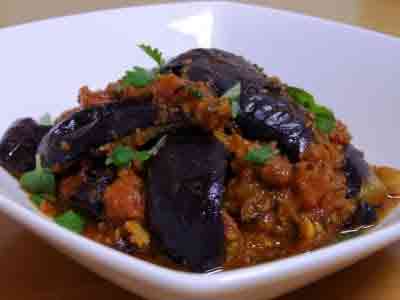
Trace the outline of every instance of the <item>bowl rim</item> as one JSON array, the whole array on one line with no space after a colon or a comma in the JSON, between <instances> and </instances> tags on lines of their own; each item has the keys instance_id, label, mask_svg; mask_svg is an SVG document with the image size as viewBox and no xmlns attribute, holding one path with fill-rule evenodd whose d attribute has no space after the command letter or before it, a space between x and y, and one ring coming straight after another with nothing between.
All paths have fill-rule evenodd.
<instances>
[{"instance_id":1,"label":"bowl rim","mask_svg":"<svg viewBox=\"0 0 400 300\"><path fill-rule=\"evenodd\" d=\"M79 251L83 248L86 253L95 256L107 257L110 259L102 261L106 266L111 268L118 264L118 269L127 274L137 272L145 279L156 281L164 285L166 278L171 279L180 285L180 290L195 291L204 291L205 287L209 291L237 287L237 283L243 280L254 280L254 284L262 278L270 278L277 281L282 276L286 277L289 272L297 273L302 271L306 265L318 265L332 259L332 253L337 261L346 258L346 254L355 253L359 250L368 249L372 252L400 238L400 223L394 224L368 232L360 236L338 243L329 245L312 251L273 261L237 269L208 274L191 273L163 267L123 253L89 239L81 235L72 232L58 225L48 218L44 217L36 212L24 207L0 194L0 210L29 229L43 237L57 237L57 239L71 242L72 248Z\"/></svg>"}]
</instances>

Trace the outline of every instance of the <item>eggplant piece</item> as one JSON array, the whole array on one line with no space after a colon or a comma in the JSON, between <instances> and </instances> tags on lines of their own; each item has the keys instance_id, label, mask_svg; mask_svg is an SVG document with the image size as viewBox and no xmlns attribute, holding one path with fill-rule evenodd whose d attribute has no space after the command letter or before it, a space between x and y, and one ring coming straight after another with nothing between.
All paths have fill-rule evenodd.
<instances>
[{"instance_id":1,"label":"eggplant piece","mask_svg":"<svg viewBox=\"0 0 400 300\"><path fill-rule=\"evenodd\" d=\"M255 93L261 91L268 85L267 78L258 68L241 57L225 51L217 49L204 49L200 48L187 51L173 59L162 68L161 72L171 72L178 76L194 81L201 81L206 83L217 96L220 96L233 86L238 82L247 83L250 93Z\"/></svg>"},{"instance_id":2,"label":"eggplant piece","mask_svg":"<svg viewBox=\"0 0 400 300\"><path fill-rule=\"evenodd\" d=\"M345 224L344 229L347 230L351 230L363 228L368 227L374 224L378 221L378 215L375 207L368 203L367 201L361 200L357 205L357 206L353 214Z\"/></svg>"},{"instance_id":3,"label":"eggplant piece","mask_svg":"<svg viewBox=\"0 0 400 300\"><path fill-rule=\"evenodd\" d=\"M363 153L351 144L346 146L344 153L345 153L344 160L344 172L346 179L347 189L346 194L346 198L352 198L357 197L360 193L363 183L367 181L370 174L368 163L365 161Z\"/></svg>"},{"instance_id":4,"label":"eggplant piece","mask_svg":"<svg viewBox=\"0 0 400 300\"><path fill-rule=\"evenodd\" d=\"M19 119L13 122L9 128L7 129L0 142L0 165L13 174L18 176L27 171L33 170L35 167L35 156L38 145L45 134L49 131L51 127L38 124L38 123L31 118L22 118L24 119Z\"/></svg>"},{"instance_id":5,"label":"eggplant piece","mask_svg":"<svg viewBox=\"0 0 400 300\"><path fill-rule=\"evenodd\" d=\"M299 109L287 99L283 97L265 94L263 95L260 94L249 97L245 96L241 96L240 103L240 111L236 121L242 130L244 136L251 139L272 140L276 140L281 150L286 153L290 161L297 162L304 151L312 140L312 130L305 125L305 117L304 112Z\"/></svg>"},{"instance_id":6,"label":"eggplant piece","mask_svg":"<svg viewBox=\"0 0 400 300\"><path fill-rule=\"evenodd\" d=\"M116 173L115 170L108 168L96 166L90 166L85 173L85 181L81 184L76 193L72 195L70 200L72 208L73 208L88 216L97 220L101 220L104 216L104 205L103 196L106 188L113 182L116 177Z\"/></svg>"},{"instance_id":7,"label":"eggplant piece","mask_svg":"<svg viewBox=\"0 0 400 300\"><path fill-rule=\"evenodd\" d=\"M206 272L221 266L224 260L224 230L221 212L221 203L224 190L224 183L227 167L227 153L223 145L212 136L197 132L181 132L175 135L167 137L166 143L150 163L149 169L148 184L147 216L149 225L154 237L159 241L161 246L172 259L178 263L184 265L194 272Z\"/></svg>"},{"instance_id":8,"label":"eggplant piece","mask_svg":"<svg viewBox=\"0 0 400 300\"><path fill-rule=\"evenodd\" d=\"M305 125L306 119L304 111L288 99L281 96L281 85L272 84L268 79L258 68L241 57L218 49L195 49L184 53L172 60L163 68L163 72L172 72L177 75L195 81L205 81L217 96L221 96L238 82L241 82L240 104L241 108L237 122L245 137L266 140L276 140L292 162L296 162L312 140L312 130Z\"/></svg>"},{"instance_id":9,"label":"eggplant piece","mask_svg":"<svg viewBox=\"0 0 400 300\"><path fill-rule=\"evenodd\" d=\"M43 138L38 148L38 152L42 157L43 164L47 167L62 166L70 163L80 158L84 154L95 148L127 135L138 128L146 128L155 125L158 115L158 108L150 102L146 103L134 101L126 101L124 102L113 102L93 107L75 112L61 122L55 125Z\"/></svg>"}]
</instances>

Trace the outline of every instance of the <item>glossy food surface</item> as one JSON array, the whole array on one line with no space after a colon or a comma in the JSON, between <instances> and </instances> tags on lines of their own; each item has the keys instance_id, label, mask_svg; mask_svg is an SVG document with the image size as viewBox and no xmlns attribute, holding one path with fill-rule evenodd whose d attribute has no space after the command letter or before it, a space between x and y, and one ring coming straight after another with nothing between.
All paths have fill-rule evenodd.
<instances>
[{"instance_id":1,"label":"glossy food surface","mask_svg":"<svg viewBox=\"0 0 400 300\"><path fill-rule=\"evenodd\" d=\"M155 238L161 241L161 245L174 260L187 266L194 271L209 271L221 266L224 260L224 229L222 221L221 210L227 166L227 153L222 144L214 138L209 136L198 130L193 130L168 136L166 144L154 158L149 167L147 211L150 229L155 234Z\"/></svg>"}]
</instances>

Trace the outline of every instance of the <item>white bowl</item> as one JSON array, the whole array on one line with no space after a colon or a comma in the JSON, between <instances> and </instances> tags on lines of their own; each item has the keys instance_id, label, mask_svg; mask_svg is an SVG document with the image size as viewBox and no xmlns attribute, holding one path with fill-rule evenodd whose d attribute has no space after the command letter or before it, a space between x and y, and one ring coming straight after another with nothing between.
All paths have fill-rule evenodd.
<instances>
[{"instance_id":1,"label":"white bowl","mask_svg":"<svg viewBox=\"0 0 400 300\"><path fill-rule=\"evenodd\" d=\"M2 104L0 126L2 132L16 117L29 116L37 117L46 112L56 114L76 104L77 89L84 84L102 88L107 82L115 79L133 65L151 64L149 60L136 48L136 44L145 42L158 47L170 56L192 47L217 47L241 54L264 67L267 73L278 75L286 82L312 91L319 101L331 107L349 126L355 137L355 142L364 149L370 161L400 167L397 117L400 107L400 40L389 36L314 18L266 8L226 2L185 3L181 4L150 6L105 11L44 21L0 30L0 75ZM400 213L396 211L384 223L366 235L312 252L252 267L209 275L190 274L166 269L123 254L74 234L56 225L33 210L25 194L19 189L16 181L4 172L0 172L0 209L66 254L95 272L133 292L151 299L194 299L198 300L217 299L269 299L304 285L352 264L400 238Z\"/></svg>"}]
</instances>

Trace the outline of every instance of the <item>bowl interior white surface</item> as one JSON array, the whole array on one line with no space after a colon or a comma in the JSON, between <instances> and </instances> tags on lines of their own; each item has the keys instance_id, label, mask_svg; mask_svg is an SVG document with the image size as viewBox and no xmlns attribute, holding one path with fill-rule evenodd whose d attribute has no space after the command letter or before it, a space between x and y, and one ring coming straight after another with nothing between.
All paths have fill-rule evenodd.
<instances>
[{"instance_id":1,"label":"bowl interior white surface","mask_svg":"<svg viewBox=\"0 0 400 300\"><path fill-rule=\"evenodd\" d=\"M354 142L364 150L369 161L399 167L396 113L400 110L398 82L400 77L400 39L318 19L260 7L224 2L198 2L119 9L54 19L0 30L0 77L3 105L1 112L0 131L4 131L15 118L29 116L38 117L48 111L54 116L62 111L75 105L78 88L83 85L99 88L122 75L124 71L135 65L152 65L135 45L144 42L160 48L167 56L171 57L187 49L197 47L216 47L240 54L265 68L267 74L279 76L284 82L304 88L312 92L320 102L332 108L349 127L354 136ZM0 170L0 209L28 227L62 251L99 274L136 293L152 299L243 299L247 297L254 299L268 299L308 283L354 262L400 238L400 215L398 209L378 228L360 238L287 259L250 268L210 275L196 275L169 270L129 257L73 234L51 223L33 210L26 196L19 188L16 181L4 172Z\"/></svg>"}]
</instances>

